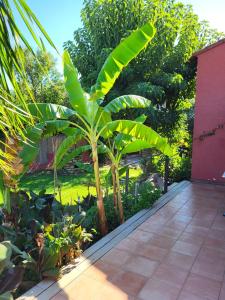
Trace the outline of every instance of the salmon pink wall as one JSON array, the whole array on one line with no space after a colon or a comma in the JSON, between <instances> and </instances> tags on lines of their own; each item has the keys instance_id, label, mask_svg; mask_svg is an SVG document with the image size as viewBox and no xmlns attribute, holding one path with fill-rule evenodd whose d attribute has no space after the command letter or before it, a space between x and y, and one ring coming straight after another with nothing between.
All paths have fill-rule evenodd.
<instances>
[{"instance_id":1,"label":"salmon pink wall","mask_svg":"<svg viewBox=\"0 0 225 300\"><path fill-rule=\"evenodd\" d=\"M222 43L198 55L197 86L194 129L193 144L192 169L192 179L218 182L225 183L225 178L221 177L225 170L225 43ZM202 140L198 139L202 135Z\"/></svg>"}]
</instances>

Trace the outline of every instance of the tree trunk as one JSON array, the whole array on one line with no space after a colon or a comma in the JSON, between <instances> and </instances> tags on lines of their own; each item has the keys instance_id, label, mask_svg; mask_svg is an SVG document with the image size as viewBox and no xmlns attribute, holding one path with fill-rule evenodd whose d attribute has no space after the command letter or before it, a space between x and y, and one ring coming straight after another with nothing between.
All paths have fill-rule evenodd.
<instances>
[{"instance_id":1,"label":"tree trunk","mask_svg":"<svg viewBox=\"0 0 225 300\"><path fill-rule=\"evenodd\" d=\"M116 180L117 194L117 199L118 203L119 213L120 224L124 223L124 214L123 209L122 198L120 189L119 174L118 170L118 166L116 166L115 169Z\"/></svg>"},{"instance_id":2,"label":"tree trunk","mask_svg":"<svg viewBox=\"0 0 225 300\"><path fill-rule=\"evenodd\" d=\"M164 193L167 193L168 189L168 185L169 173L169 158L170 157L166 156L165 161L164 181Z\"/></svg>"},{"instance_id":3,"label":"tree trunk","mask_svg":"<svg viewBox=\"0 0 225 300\"><path fill-rule=\"evenodd\" d=\"M112 172L112 176L113 190L113 194L114 208L117 213L117 211L118 206L117 203L118 203L117 196L117 186L116 179L115 166L113 163L111 167Z\"/></svg>"},{"instance_id":4,"label":"tree trunk","mask_svg":"<svg viewBox=\"0 0 225 300\"><path fill-rule=\"evenodd\" d=\"M94 167L94 171L96 184L97 200L97 204L99 219L99 223L100 231L101 235L106 235L108 232L108 228L107 223L104 206L103 199L103 194L102 192L100 179L99 168L98 156L97 149L97 142L93 142L92 145L92 152Z\"/></svg>"},{"instance_id":5,"label":"tree trunk","mask_svg":"<svg viewBox=\"0 0 225 300\"><path fill-rule=\"evenodd\" d=\"M128 194L129 192L129 166L127 166L126 173L125 188L125 193Z\"/></svg>"}]
</instances>

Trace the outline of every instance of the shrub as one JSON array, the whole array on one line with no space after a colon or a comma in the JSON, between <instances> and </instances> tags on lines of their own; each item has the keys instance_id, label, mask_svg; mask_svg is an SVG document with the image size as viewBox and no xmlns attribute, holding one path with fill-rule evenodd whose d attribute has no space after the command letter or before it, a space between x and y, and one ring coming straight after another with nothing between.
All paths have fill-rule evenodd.
<instances>
[{"instance_id":1,"label":"shrub","mask_svg":"<svg viewBox=\"0 0 225 300\"><path fill-rule=\"evenodd\" d=\"M146 181L141 184L138 189L138 195L136 196L129 194L123 194L123 200L125 209L124 210L126 219L130 217L141 210L150 208L159 197L160 197L161 193L159 189L155 188L153 184L150 182Z\"/></svg>"}]
</instances>

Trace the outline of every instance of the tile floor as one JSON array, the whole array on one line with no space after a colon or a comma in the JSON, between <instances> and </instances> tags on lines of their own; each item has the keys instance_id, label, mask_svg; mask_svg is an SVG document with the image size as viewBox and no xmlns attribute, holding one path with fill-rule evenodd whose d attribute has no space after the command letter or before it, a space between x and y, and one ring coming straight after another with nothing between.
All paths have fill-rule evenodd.
<instances>
[{"instance_id":1,"label":"tile floor","mask_svg":"<svg viewBox=\"0 0 225 300\"><path fill-rule=\"evenodd\" d=\"M192 184L165 206L141 225L93 265L51 299L58 300L64 300L68 299L75 300L161 300L225 300L225 218L222 214L225 210L225 187L199 184Z\"/></svg>"}]
</instances>

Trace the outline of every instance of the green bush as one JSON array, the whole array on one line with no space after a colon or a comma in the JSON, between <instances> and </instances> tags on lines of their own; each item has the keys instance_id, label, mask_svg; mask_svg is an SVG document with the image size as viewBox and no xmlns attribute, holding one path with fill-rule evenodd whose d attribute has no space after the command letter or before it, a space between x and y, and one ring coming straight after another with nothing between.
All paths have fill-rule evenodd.
<instances>
[{"instance_id":1,"label":"green bush","mask_svg":"<svg viewBox=\"0 0 225 300\"><path fill-rule=\"evenodd\" d=\"M182 181L183 180L190 180L191 176L191 157L182 157L178 155L172 157L169 162L169 183L178 182ZM154 160L154 165L156 169L157 172L162 176L164 176L164 171L165 165L164 167L165 162L165 158L161 155L162 156L155 157Z\"/></svg>"},{"instance_id":2,"label":"green bush","mask_svg":"<svg viewBox=\"0 0 225 300\"><path fill-rule=\"evenodd\" d=\"M124 212L126 220L127 219L136 213L143 209L147 209L151 207L154 203L160 196L161 194L160 190L154 187L152 183L148 182L144 182L139 186L138 191L138 195L134 196L130 194L123 194Z\"/></svg>"}]
</instances>

